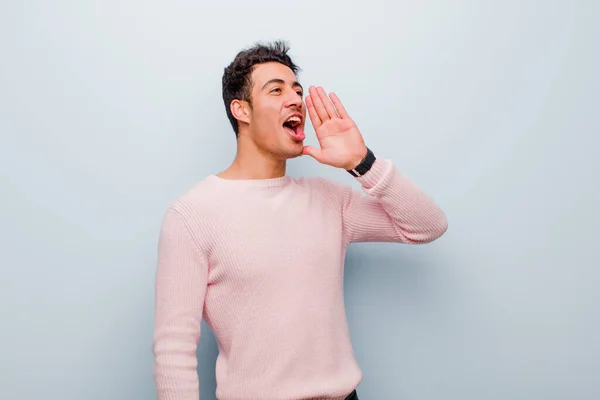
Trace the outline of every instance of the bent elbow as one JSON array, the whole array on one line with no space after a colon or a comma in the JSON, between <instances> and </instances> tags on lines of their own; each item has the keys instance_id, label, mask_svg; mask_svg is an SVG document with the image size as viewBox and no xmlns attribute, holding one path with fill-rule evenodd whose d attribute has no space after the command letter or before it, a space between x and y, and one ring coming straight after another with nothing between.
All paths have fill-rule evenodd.
<instances>
[{"instance_id":1,"label":"bent elbow","mask_svg":"<svg viewBox=\"0 0 600 400\"><path fill-rule=\"evenodd\" d=\"M446 217L444 216L437 225L436 229L432 230L431 235L430 233L431 238L430 242L438 239L446 233L448 229L448 223Z\"/></svg>"},{"instance_id":2,"label":"bent elbow","mask_svg":"<svg viewBox=\"0 0 600 400\"><path fill-rule=\"evenodd\" d=\"M425 244L430 243L438 239L445 234L448 228L448 223L447 219L443 213L434 220L429 220L422 228L418 230L418 233L409 234L405 234L405 241L412 244Z\"/></svg>"},{"instance_id":3,"label":"bent elbow","mask_svg":"<svg viewBox=\"0 0 600 400\"><path fill-rule=\"evenodd\" d=\"M448 222L446 217L444 213L440 213L440 214L436 220L429 228L427 241L424 243L429 243L434 241L438 239L445 234L448 228Z\"/></svg>"}]
</instances>

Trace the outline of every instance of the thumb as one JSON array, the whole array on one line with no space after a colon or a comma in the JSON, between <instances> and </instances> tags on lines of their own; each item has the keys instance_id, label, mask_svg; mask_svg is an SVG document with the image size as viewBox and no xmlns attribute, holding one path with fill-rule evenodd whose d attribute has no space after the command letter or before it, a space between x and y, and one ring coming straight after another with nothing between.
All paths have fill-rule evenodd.
<instances>
[{"instance_id":1,"label":"thumb","mask_svg":"<svg viewBox=\"0 0 600 400\"><path fill-rule=\"evenodd\" d=\"M316 148L312 146L304 146L302 151L302 155L308 155L312 157L318 161L318 162L322 162L322 154L321 150Z\"/></svg>"}]
</instances>

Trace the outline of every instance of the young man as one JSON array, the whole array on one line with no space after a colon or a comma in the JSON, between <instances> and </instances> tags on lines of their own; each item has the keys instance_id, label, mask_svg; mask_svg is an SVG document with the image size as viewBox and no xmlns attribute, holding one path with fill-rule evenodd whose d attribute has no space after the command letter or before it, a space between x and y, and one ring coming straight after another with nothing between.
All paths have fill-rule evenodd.
<instances>
[{"instance_id":1,"label":"young man","mask_svg":"<svg viewBox=\"0 0 600 400\"><path fill-rule=\"evenodd\" d=\"M310 87L308 95L297 81L298 68L287 54L287 46L278 42L271 45L257 45L238 54L223 74L223 96L227 114L237 137L237 153L231 165L220 173L206 177L170 204L165 215L159 237L154 342L155 367L154 372L159 400L197 400L199 396L196 353L202 317L216 336L219 352L216 364L217 399L229 400L357 399L356 388L363 376L355 360L346 319L343 296L344 253L350 243L372 241L423 244L439 238L447 229L446 216L435 203L396 168L390 160L375 156L367 147L361 133L335 94L328 95L319 87ZM364 194L347 186L318 177L295 179L286 174L286 159L307 155L322 163L352 174L362 186ZM305 120L307 111L316 132L320 148L303 146Z\"/></svg>"}]
</instances>

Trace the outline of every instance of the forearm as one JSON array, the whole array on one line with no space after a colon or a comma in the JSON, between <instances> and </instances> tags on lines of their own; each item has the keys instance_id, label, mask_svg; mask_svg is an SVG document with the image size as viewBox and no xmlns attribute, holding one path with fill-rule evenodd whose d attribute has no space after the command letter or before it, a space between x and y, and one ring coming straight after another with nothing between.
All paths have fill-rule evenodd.
<instances>
[{"instance_id":1,"label":"forearm","mask_svg":"<svg viewBox=\"0 0 600 400\"><path fill-rule=\"evenodd\" d=\"M440 207L422 190L407 177L399 172L390 160L378 158L368 172L361 177L356 178L367 195L365 196L355 191L347 196L344 208L344 218L349 241L389 241L414 244L428 243L442 236L447 229L447 219Z\"/></svg>"},{"instance_id":2,"label":"forearm","mask_svg":"<svg viewBox=\"0 0 600 400\"><path fill-rule=\"evenodd\" d=\"M155 357L154 370L154 376L158 400L199 400L199 383L197 370L196 341L191 339L189 333L185 333L186 329L171 330L165 326L162 330L157 330L157 334L154 341L154 353ZM192 332L194 331L190 321L187 331Z\"/></svg>"}]
</instances>

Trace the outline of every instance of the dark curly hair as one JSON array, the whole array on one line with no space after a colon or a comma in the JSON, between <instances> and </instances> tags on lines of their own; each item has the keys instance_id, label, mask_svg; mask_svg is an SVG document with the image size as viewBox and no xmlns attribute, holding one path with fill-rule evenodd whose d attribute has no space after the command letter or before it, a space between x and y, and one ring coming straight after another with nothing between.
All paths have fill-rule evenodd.
<instances>
[{"instance_id":1,"label":"dark curly hair","mask_svg":"<svg viewBox=\"0 0 600 400\"><path fill-rule=\"evenodd\" d=\"M292 60L288 54L289 46L285 41L275 41L271 43L258 43L251 47L243 50L238 53L234 59L224 70L222 81L222 95L227 115L237 138L239 131L238 121L233 115L230 108L231 102L235 99L245 100L252 106L251 92L252 88L252 84L251 75L256 65L268 62L278 62L290 68L296 76L300 69Z\"/></svg>"}]
</instances>

